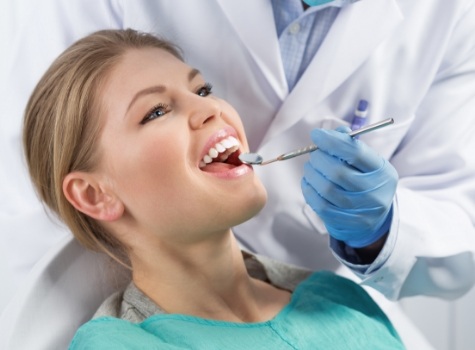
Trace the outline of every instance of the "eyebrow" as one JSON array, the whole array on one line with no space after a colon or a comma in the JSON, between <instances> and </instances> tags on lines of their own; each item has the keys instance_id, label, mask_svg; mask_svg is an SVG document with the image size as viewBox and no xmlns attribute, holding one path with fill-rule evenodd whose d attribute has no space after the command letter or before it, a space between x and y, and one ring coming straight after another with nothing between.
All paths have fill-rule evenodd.
<instances>
[{"instance_id":1,"label":"eyebrow","mask_svg":"<svg viewBox=\"0 0 475 350\"><path fill-rule=\"evenodd\" d=\"M128 112L134 103L140 98L146 95L158 93L163 93L166 91L166 87L162 85L158 85L156 86L152 86L139 91L134 96L129 104L127 108L127 112ZM200 72L198 69L192 68L188 74L188 81L191 82L196 76L200 74Z\"/></svg>"},{"instance_id":2,"label":"eyebrow","mask_svg":"<svg viewBox=\"0 0 475 350\"><path fill-rule=\"evenodd\" d=\"M188 81L191 82L196 76L200 74L200 71L197 69L194 68L189 72L188 77Z\"/></svg>"}]
</instances>

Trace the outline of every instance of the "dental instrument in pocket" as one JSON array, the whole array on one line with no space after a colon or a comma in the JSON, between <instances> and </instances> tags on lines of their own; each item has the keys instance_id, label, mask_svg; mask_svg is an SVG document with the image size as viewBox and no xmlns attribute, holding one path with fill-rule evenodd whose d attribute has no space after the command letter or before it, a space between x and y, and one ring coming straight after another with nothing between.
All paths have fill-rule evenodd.
<instances>
[{"instance_id":1,"label":"dental instrument in pocket","mask_svg":"<svg viewBox=\"0 0 475 350\"><path fill-rule=\"evenodd\" d=\"M263 159L259 154L255 153L243 153L239 155L239 158L243 163L251 165L266 165L273 162L285 160L289 159L305 154L309 153L316 150L318 146L314 144L286 153L282 154L275 158L265 161ZM382 121L374 123L348 133L352 137L373 131L389 125L393 124L394 122L393 118L389 118Z\"/></svg>"}]
</instances>

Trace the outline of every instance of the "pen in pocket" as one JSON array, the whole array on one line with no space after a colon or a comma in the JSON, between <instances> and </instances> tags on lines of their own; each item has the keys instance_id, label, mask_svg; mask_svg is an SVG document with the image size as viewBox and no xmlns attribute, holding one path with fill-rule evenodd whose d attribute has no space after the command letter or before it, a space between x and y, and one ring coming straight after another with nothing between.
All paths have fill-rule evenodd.
<instances>
[{"instance_id":1,"label":"pen in pocket","mask_svg":"<svg viewBox=\"0 0 475 350\"><path fill-rule=\"evenodd\" d=\"M365 125L366 124L366 120L368 113L368 101L362 99L362 100L359 101L357 106L354 112L353 117L351 124L351 128L353 131L359 129Z\"/></svg>"}]
</instances>

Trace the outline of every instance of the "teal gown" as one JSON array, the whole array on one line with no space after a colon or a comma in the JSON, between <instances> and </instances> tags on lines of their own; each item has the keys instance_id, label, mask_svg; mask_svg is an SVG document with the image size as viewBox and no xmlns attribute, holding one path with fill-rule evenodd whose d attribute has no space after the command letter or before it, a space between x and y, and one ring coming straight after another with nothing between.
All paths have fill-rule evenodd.
<instances>
[{"instance_id":1,"label":"teal gown","mask_svg":"<svg viewBox=\"0 0 475 350\"><path fill-rule=\"evenodd\" d=\"M79 329L70 345L70 350L83 349L204 349L209 350L222 349L272 349L330 350L346 349L356 350L387 349L404 349L402 342L389 320L379 307L361 287L355 283L332 273L323 271L314 273L296 287L289 303L270 321L255 323L240 323L210 320L192 316L176 314L162 314L154 315L139 323L134 323L114 317L102 317L91 320Z\"/></svg>"}]
</instances>

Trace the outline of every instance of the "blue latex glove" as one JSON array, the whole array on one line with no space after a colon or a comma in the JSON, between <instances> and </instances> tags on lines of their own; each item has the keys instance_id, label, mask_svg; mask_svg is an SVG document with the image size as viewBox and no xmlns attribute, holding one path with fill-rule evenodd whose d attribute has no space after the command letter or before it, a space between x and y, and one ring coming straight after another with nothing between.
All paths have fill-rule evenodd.
<instances>
[{"instance_id":1,"label":"blue latex glove","mask_svg":"<svg viewBox=\"0 0 475 350\"><path fill-rule=\"evenodd\" d=\"M305 200L322 219L330 235L334 238L344 242L350 247L359 248L367 246L376 241L388 232L392 217L392 202L395 194L398 178L397 172L392 165L364 143L347 135L350 129L346 127L341 127L336 130L315 129L311 133L311 138L319 148L310 154L310 160L305 164L303 177L301 185Z\"/></svg>"}]
</instances>

